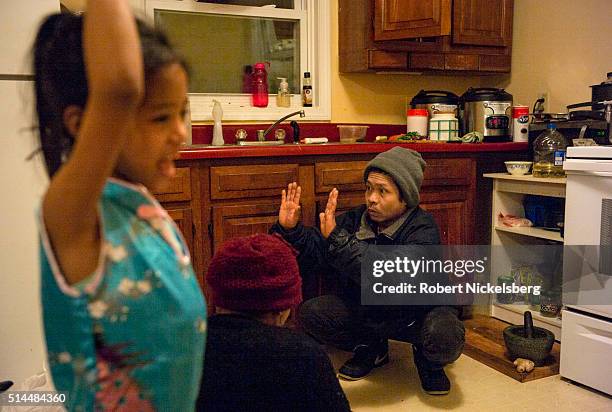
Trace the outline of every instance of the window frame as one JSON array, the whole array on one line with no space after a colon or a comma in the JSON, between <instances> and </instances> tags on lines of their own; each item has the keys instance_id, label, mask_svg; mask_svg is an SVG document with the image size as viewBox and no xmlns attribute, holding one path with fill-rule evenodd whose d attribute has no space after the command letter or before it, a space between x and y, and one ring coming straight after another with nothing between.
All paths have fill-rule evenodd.
<instances>
[{"instance_id":1,"label":"window frame","mask_svg":"<svg viewBox=\"0 0 612 412\"><path fill-rule=\"evenodd\" d=\"M204 3L188 0L144 0L142 4L144 16L153 23L155 10L184 11L188 12L243 16L280 18L300 21L300 91L291 95L291 108L276 107L276 94L269 94L269 106L265 108L252 107L250 94L234 93L189 93L191 121L212 121L213 100L221 101L224 121L275 120L294 111L303 109L307 120L331 120L331 61L329 5L328 0L295 0L295 9L285 9L269 7L258 7ZM302 107L301 98L302 76L305 71L310 71L314 94L313 107Z\"/></svg>"}]
</instances>

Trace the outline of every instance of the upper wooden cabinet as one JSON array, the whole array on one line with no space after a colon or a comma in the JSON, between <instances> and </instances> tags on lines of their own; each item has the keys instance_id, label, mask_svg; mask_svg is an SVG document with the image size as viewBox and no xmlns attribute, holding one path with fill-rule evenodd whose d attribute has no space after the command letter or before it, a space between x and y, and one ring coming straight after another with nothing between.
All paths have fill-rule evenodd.
<instances>
[{"instance_id":1,"label":"upper wooden cabinet","mask_svg":"<svg viewBox=\"0 0 612 412\"><path fill-rule=\"evenodd\" d=\"M451 26L451 0L375 0L375 24L374 41L392 40L449 35Z\"/></svg>"},{"instance_id":2,"label":"upper wooden cabinet","mask_svg":"<svg viewBox=\"0 0 612 412\"><path fill-rule=\"evenodd\" d=\"M513 8L513 0L455 0L453 3L453 19L452 42L458 45L489 46L507 47L511 46L512 36Z\"/></svg>"},{"instance_id":3,"label":"upper wooden cabinet","mask_svg":"<svg viewBox=\"0 0 612 412\"><path fill-rule=\"evenodd\" d=\"M396 71L484 74L510 71L512 38L513 0L339 0L339 48L341 72Z\"/></svg>"}]
</instances>

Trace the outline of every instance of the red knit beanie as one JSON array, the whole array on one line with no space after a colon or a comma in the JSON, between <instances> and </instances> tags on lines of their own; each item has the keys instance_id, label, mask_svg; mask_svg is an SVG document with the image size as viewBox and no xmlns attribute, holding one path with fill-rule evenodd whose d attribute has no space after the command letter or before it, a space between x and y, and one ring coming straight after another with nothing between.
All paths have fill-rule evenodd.
<instances>
[{"instance_id":1,"label":"red knit beanie","mask_svg":"<svg viewBox=\"0 0 612 412\"><path fill-rule=\"evenodd\" d=\"M233 239L223 243L212 259L206 278L206 283L210 288L213 305L236 311L258 311L265 312L282 311L296 306L302 301L301 284L301 279L296 258L297 252L278 235L257 234L252 236Z\"/></svg>"}]
</instances>

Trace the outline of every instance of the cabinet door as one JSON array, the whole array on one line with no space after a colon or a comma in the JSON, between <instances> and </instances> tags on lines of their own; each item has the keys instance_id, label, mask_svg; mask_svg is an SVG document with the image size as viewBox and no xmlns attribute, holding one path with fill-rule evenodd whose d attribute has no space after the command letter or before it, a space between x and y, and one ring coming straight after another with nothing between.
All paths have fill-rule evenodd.
<instances>
[{"instance_id":1,"label":"cabinet door","mask_svg":"<svg viewBox=\"0 0 612 412\"><path fill-rule=\"evenodd\" d=\"M440 231L441 243L445 245L464 245L468 243L466 234L463 225L467 211L466 206L464 201L458 201L454 202L434 203L420 203L421 208L432 214L438 225Z\"/></svg>"},{"instance_id":2,"label":"cabinet door","mask_svg":"<svg viewBox=\"0 0 612 412\"><path fill-rule=\"evenodd\" d=\"M374 41L394 40L449 35L451 26L451 0L376 0L375 7Z\"/></svg>"},{"instance_id":3,"label":"cabinet door","mask_svg":"<svg viewBox=\"0 0 612 412\"><path fill-rule=\"evenodd\" d=\"M512 37L513 0L454 0L453 7L453 23L452 40L454 44L507 47L511 45Z\"/></svg>"},{"instance_id":4,"label":"cabinet door","mask_svg":"<svg viewBox=\"0 0 612 412\"><path fill-rule=\"evenodd\" d=\"M168 214L174 221L176 223L184 238L191 255L194 256L196 252L193 249L194 228L193 221L192 210L188 208L182 208L180 209L171 209L167 210Z\"/></svg>"},{"instance_id":5,"label":"cabinet door","mask_svg":"<svg viewBox=\"0 0 612 412\"><path fill-rule=\"evenodd\" d=\"M270 227L275 223L278 217L279 202L255 202L253 203L234 205L223 205L213 206L212 211L213 226L212 230L213 252L217 250L224 241L234 238L252 235L258 233L267 233Z\"/></svg>"}]
</instances>

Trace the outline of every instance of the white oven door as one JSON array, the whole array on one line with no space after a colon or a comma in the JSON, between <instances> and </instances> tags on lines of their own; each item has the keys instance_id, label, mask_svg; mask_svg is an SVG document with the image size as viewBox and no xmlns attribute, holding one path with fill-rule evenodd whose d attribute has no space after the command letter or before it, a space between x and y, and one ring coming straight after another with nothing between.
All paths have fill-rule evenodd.
<instances>
[{"instance_id":1,"label":"white oven door","mask_svg":"<svg viewBox=\"0 0 612 412\"><path fill-rule=\"evenodd\" d=\"M562 339L560 365L560 375L564 377L612 395L612 348L612 322L563 309L562 314L563 323L562 328Z\"/></svg>"},{"instance_id":2,"label":"white oven door","mask_svg":"<svg viewBox=\"0 0 612 412\"><path fill-rule=\"evenodd\" d=\"M577 263L575 259L570 264L569 253L564 253L564 281L563 285L564 301L576 306L581 310L589 311L605 317L612 318L612 254L609 248L600 248L596 245L612 245L612 159L603 159L567 159L564 165L567 175L564 244L568 246L583 245L593 245L585 256L584 260Z\"/></svg>"}]
</instances>

